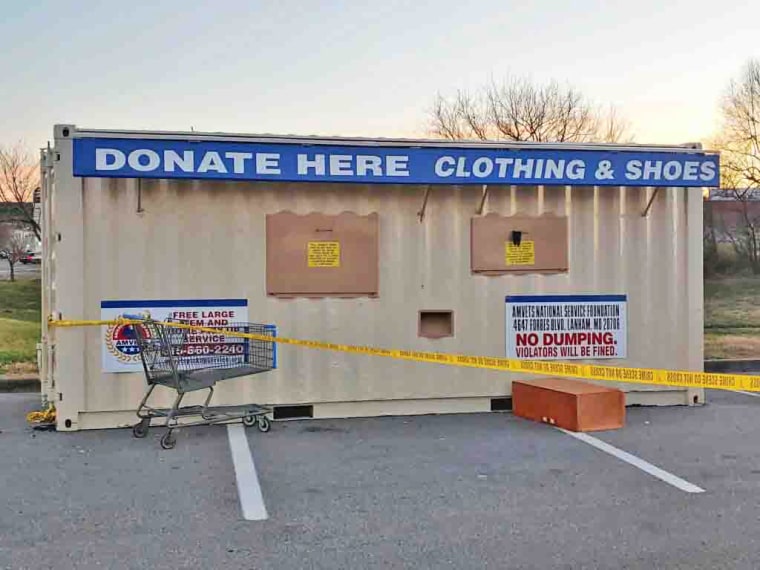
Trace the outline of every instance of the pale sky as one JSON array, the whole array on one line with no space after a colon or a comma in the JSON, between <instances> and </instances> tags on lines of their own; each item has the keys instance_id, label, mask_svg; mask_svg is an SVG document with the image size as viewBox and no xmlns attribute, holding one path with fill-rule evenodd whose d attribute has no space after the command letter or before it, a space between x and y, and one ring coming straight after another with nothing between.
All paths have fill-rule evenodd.
<instances>
[{"instance_id":1,"label":"pale sky","mask_svg":"<svg viewBox=\"0 0 760 570\"><path fill-rule=\"evenodd\" d=\"M718 103L727 83L750 57L760 58L760 1L634 0L627 1L555 0L379 0L313 1L303 0L125 1L0 0L0 145L22 140L32 149L43 145L51 136L55 122L97 128L220 131L258 133L426 137L428 107L436 93L451 94L458 88L472 88L509 75L571 83L600 104L613 103L630 123L637 143L680 143L708 139L718 126Z\"/></svg>"}]
</instances>

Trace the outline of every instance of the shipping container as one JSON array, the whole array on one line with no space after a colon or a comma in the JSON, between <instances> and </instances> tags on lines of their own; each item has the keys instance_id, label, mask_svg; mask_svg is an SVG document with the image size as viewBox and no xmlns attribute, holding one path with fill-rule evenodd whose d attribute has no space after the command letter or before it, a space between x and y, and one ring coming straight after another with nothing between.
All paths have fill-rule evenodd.
<instances>
[{"instance_id":1,"label":"shipping container","mask_svg":"<svg viewBox=\"0 0 760 570\"><path fill-rule=\"evenodd\" d=\"M526 358L530 331L558 331L552 347L541 346L543 359L586 356L582 361L634 367L703 370L702 188L717 185L717 156L694 145L664 146L493 143L92 130L57 124L54 144L42 152L43 298L42 381L44 397L56 404L61 431L132 425L145 385L134 354L121 353L113 327L56 328L47 325L47 319L100 319L110 309L128 306L223 306L228 300L245 301L249 321L276 325L279 336L384 348L504 357L520 342ZM217 403L257 402L315 417L333 417L489 411L507 406L515 374L279 345L276 371L222 382L214 398ZM692 405L704 401L702 389L606 383L624 389L627 404ZM604 359L557 351L589 327L613 330ZM626 314L612 313L611 325L569 318L571 307L620 298ZM552 321L526 317L508 331L508 299L513 303L538 303L568 312Z\"/></svg>"}]
</instances>

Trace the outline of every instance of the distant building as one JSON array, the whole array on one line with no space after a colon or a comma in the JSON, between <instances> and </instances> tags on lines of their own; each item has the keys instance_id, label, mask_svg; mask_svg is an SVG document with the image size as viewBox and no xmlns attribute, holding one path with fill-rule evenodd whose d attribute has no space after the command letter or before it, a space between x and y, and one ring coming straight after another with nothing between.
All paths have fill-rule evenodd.
<instances>
[{"instance_id":1,"label":"distant building","mask_svg":"<svg viewBox=\"0 0 760 570\"><path fill-rule=\"evenodd\" d=\"M731 241L731 236L735 236L747 226L748 219L751 224L760 226L760 189L712 189L704 204L704 217L705 231L713 231L717 242Z\"/></svg>"},{"instance_id":2,"label":"distant building","mask_svg":"<svg viewBox=\"0 0 760 570\"><path fill-rule=\"evenodd\" d=\"M707 199L708 202L737 202L737 195L748 201L756 202L755 201L760 202L760 189L710 189Z\"/></svg>"}]
</instances>

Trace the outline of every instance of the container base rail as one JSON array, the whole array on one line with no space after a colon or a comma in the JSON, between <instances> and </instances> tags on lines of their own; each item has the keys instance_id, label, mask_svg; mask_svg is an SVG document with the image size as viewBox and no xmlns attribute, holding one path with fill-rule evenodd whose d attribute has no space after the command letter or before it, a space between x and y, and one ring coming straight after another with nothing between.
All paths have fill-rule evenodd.
<instances>
[{"instance_id":1,"label":"container base rail","mask_svg":"<svg viewBox=\"0 0 760 570\"><path fill-rule=\"evenodd\" d=\"M259 404L211 406L215 384L227 379L263 373L275 368L275 343L271 341L247 339L225 333L247 333L275 337L274 326L252 323L236 323L207 327L219 331L213 336L213 342L198 342L189 329L172 326L172 321L163 322L124 315L139 322L130 325L127 334L132 334L138 346L147 384L147 390L136 411L139 422L133 426L133 437L146 438L155 418L163 418L165 431L160 440L161 448L172 449L177 444L174 431L179 427L219 424L240 421L247 427L257 426L261 432L268 432L272 426L268 416L272 409ZM176 396L170 409L149 406L148 401L156 386L162 386L175 391ZM203 405L180 406L186 393L205 389L209 392Z\"/></svg>"}]
</instances>

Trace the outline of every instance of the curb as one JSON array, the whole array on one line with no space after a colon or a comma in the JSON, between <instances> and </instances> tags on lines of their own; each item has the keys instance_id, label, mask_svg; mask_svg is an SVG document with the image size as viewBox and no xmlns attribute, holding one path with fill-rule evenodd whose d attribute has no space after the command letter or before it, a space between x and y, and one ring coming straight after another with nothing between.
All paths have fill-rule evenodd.
<instances>
[{"instance_id":1,"label":"curb","mask_svg":"<svg viewBox=\"0 0 760 570\"><path fill-rule=\"evenodd\" d=\"M704 361L704 372L729 373L754 372L760 372L760 360L756 359L731 359L727 360L708 360Z\"/></svg>"},{"instance_id":2,"label":"curb","mask_svg":"<svg viewBox=\"0 0 760 570\"><path fill-rule=\"evenodd\" d=\"M0 376L0 393L41 393L41 386L39 378L33 377L9 378L4 376Z\"/></svg>"}]
</instances>

